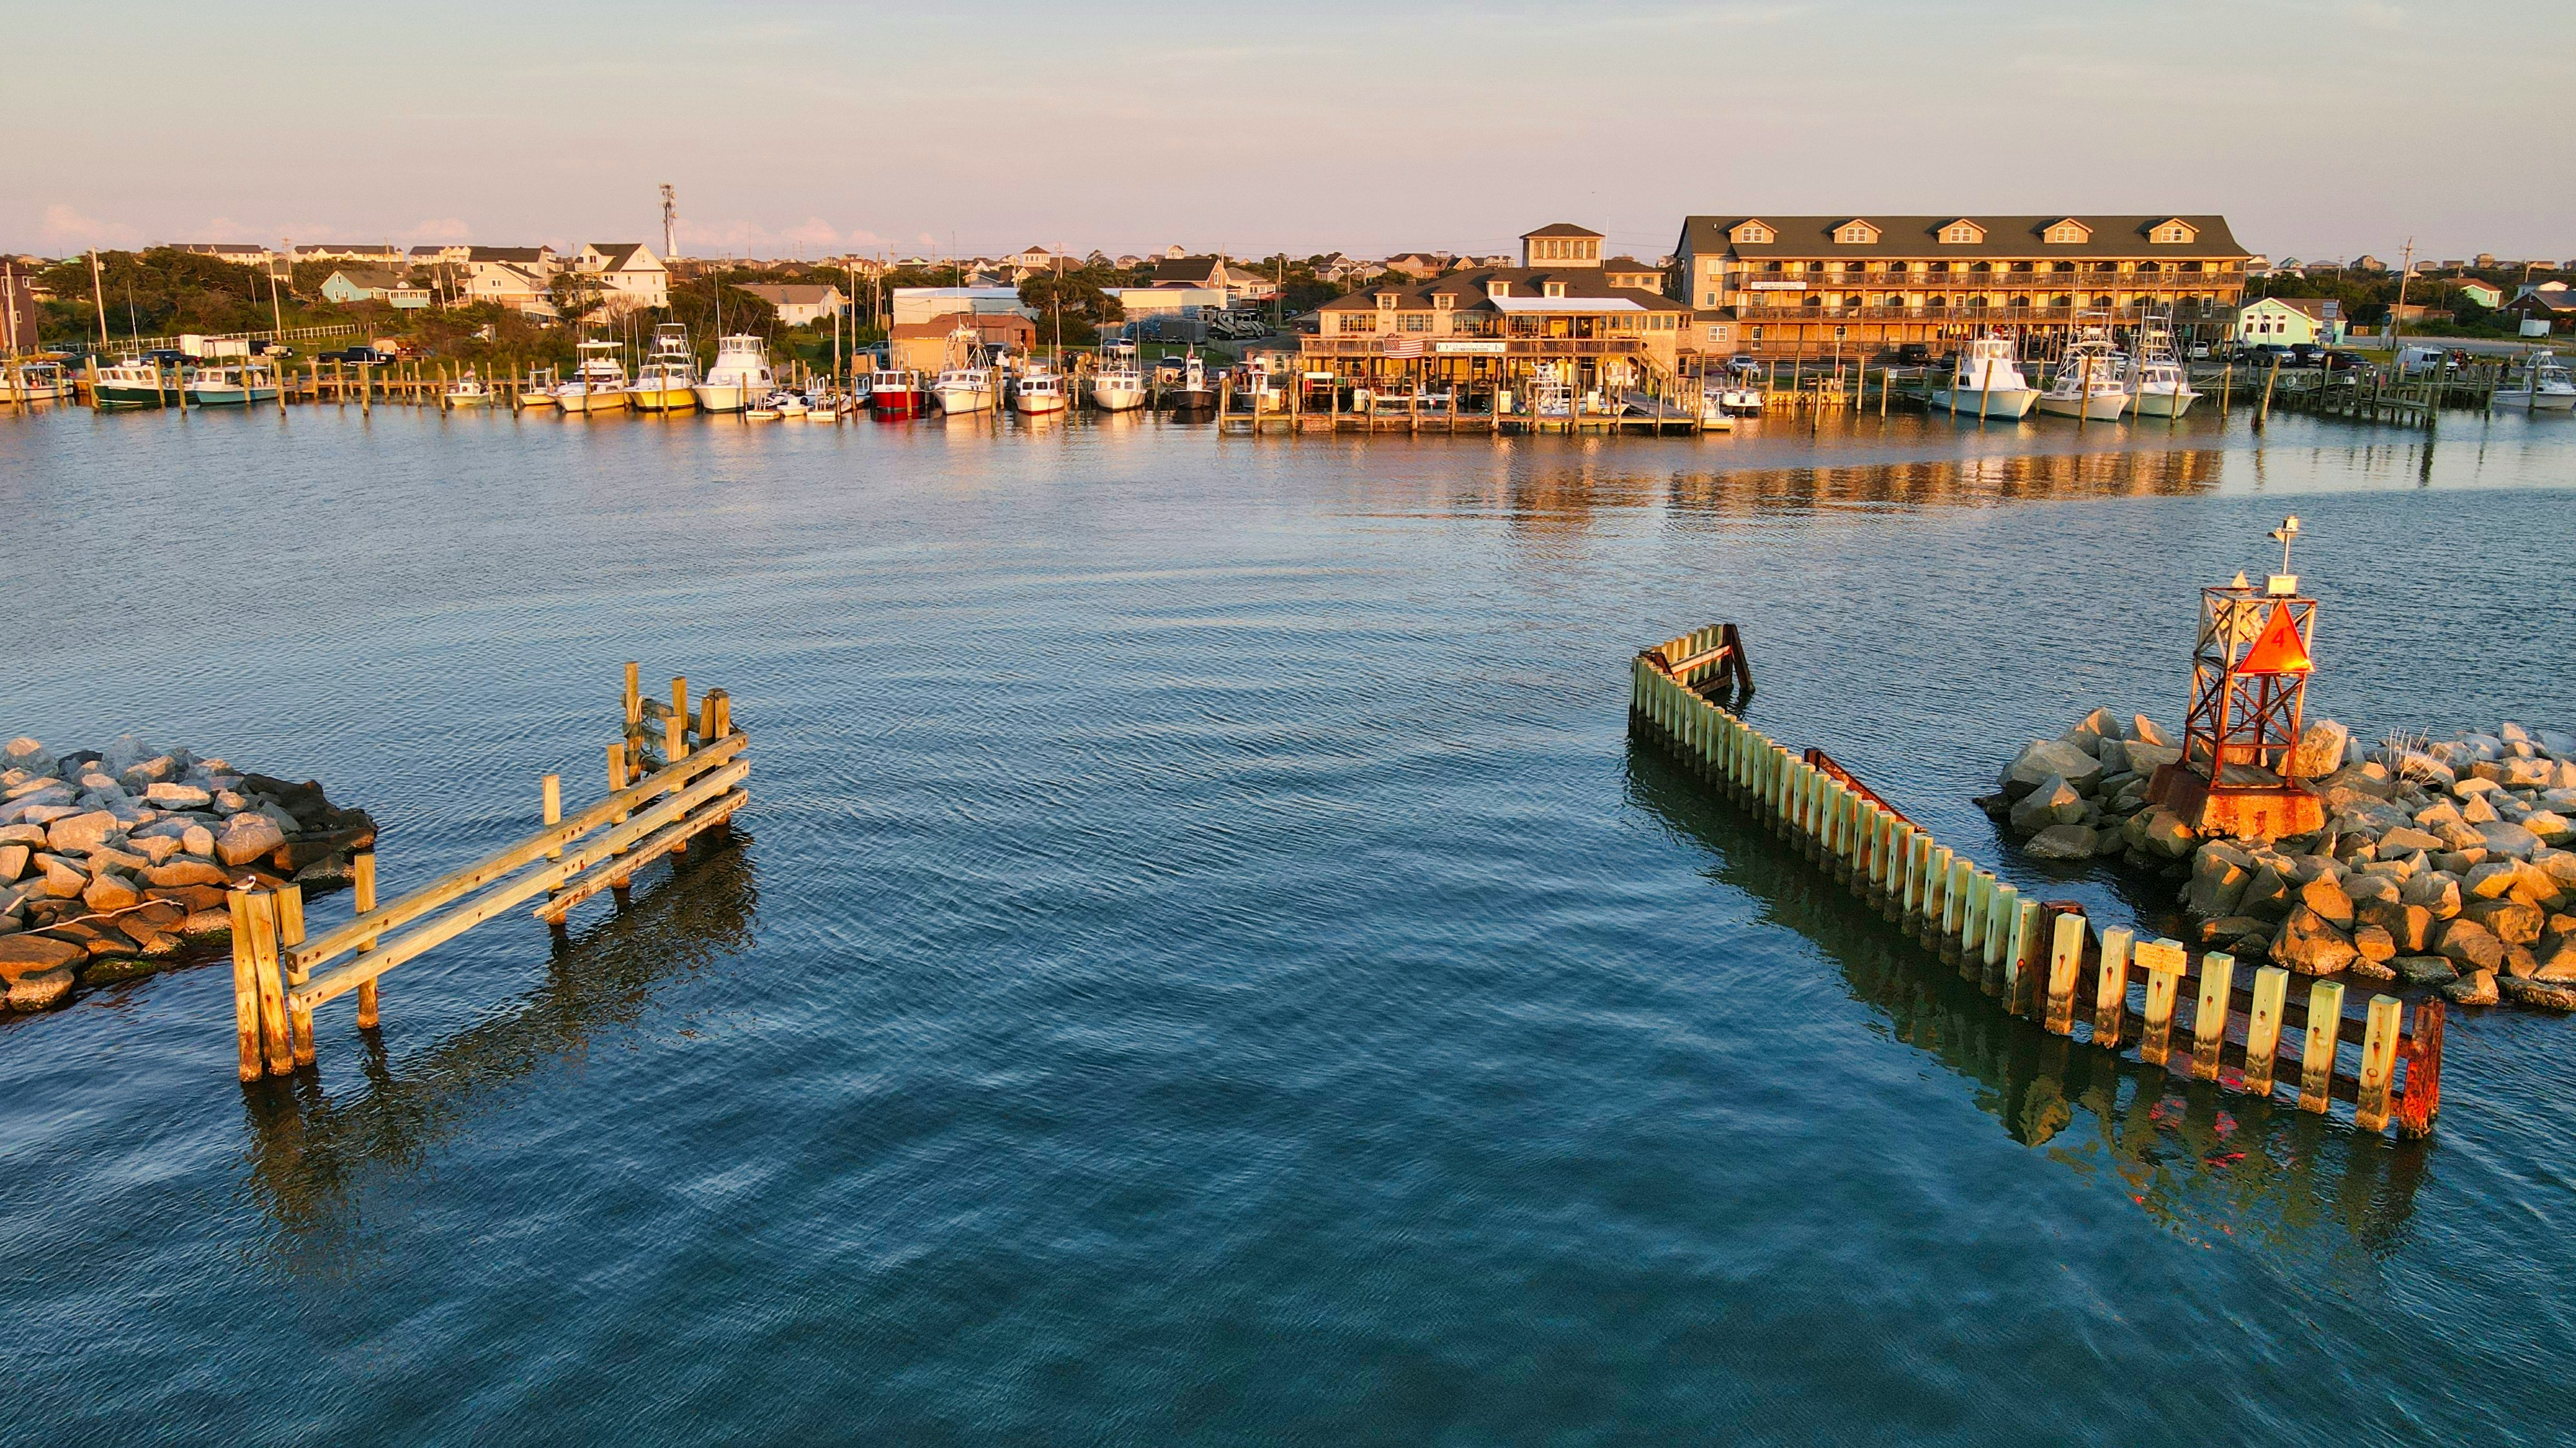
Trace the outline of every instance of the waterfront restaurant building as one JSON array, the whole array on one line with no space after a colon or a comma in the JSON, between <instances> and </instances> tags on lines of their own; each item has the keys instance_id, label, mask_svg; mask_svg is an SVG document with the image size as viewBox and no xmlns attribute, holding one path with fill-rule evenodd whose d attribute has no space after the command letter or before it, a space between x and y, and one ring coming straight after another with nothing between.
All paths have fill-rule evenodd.
<instances>
[{"instance_id":1,"label":"waterfront restaurant building","mask_svg":"<svg viewBox=\"0 0 2576 1448\"><path fill-rule=\"evenodd\" d=\"M1318 332L1299 341L1306 373L1381 386L1399 378L1480 398L1527 381L1541 366L1551 365L1579 391L1647 389L1672 377L1692 308L1661 293L1657 269L1602 256L1602 234L1561 223L1522 236L1521 266L1463 268L1425 279L1392 278L1326 303L1318 311Z\"/></svg>"},{"instance_id":2,"label":"waterfront restaurant building","mask_svg":"<svg viewBox=\"0 0 2576 1448\"><path fill-rule=\"evenodd\" d=\"M2151 314L2171 314L2177 341L2218 340L2233 329L2250 259L2221 216L1732 216L1692 216L1685 220L1667 286L1694 308L1688 346L1700 353L1790 357L1865 356L1911 343L1925 344L1937 355L1991 328L2007 327L2024 337L2062 338L2079 313L2103 313L2124 329Z\"/></svg>"}]
</instances>

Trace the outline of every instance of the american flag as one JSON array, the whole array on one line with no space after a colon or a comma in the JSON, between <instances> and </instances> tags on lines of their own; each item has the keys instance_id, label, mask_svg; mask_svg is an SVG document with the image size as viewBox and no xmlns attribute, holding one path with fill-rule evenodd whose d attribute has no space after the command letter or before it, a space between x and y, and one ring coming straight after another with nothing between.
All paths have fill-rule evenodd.
<instances>
[{"instance_id":1,"label":"american flag","mask_svg":"<svg viewBox=\"0 0 2576 1448\"><path fill-rule=\"evenodd\" d=\"M1389 338L1382 353L1388 357L1411 358L1424 356L1426 351L1425 341L1420 335L1401 335Z\"/></svg>"}]
</instances>

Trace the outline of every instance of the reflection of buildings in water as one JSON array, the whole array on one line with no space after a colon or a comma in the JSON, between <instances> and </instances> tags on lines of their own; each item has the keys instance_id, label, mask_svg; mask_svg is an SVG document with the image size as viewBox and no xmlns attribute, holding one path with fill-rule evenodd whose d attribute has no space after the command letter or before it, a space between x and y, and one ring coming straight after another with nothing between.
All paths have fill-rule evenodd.
<instances>
[{"instance_id":1,"label":"reflection of buildings in water","mask_svg":"<svg viewBox=\"0 0 2576 1448\"><path fill-rule=\"evenodd\" d=\"M1860 507L1972 505L2020 499L2062 500L2097 497L2182 495L2216 488L2224 454L2213 449L2050 452L1679 475L1671 481L1671 505L1686 512L1727 513Z\"/></svg>"},{"instance_id":2,"label":"reflection of buildings in water","mask_svg":"<svg viewBox=\"0 0 2576 1448\"><path fill-rule=\"evenodd\" d=\"M2314 1228L2339 1221L2347 1236L2323 1243L2326 1260L2347 1263L2354 1246L2374 1260L2396 1249L2409 1220L2429 1144L2366 1133L2280 1103L2254 1100L2047 1032L2031 1020L2015 1017L1782 843L1705 789L1657 750L1639 741L1629 755L1631 798L1668 826L1718 856L1715 878L1761 903L1766 921L1806 936L1837 964L1851 996L1884 1014L1894 1039L1925 1052L1978 1088L1972 1098L2011 1138L2088 1177L2115 1179L2119 1190L2162 1224L2187 1236L2243 1238L2310 1256L2320 1251Z\"/></svg>"},{"instance_id":3,"label":"reflection of buildings in water","mask_svg":"<svg viewBox=\"0 0 2576 1448\"><path fill-rule=\"evenodd\" d=\"M666 981L744 950L751 944L757 897L747 832L736 831L731 844L700 850L662 882L573 936L555 939L546 981L516 1011L475 1025L392 1069L380 1038L363 1040L366 1090L343 1099L329 1097L310 1073L245 1087L250 1188L280 1229L279 1251L302 1258L316 1251L345 1252L358 1223L357 1196L367 1186L420 1168L431 1149L466 1122L479 1098L586 1050L601 1032L631 1025L645 1013Z\"/></svg>"}]
</instances>

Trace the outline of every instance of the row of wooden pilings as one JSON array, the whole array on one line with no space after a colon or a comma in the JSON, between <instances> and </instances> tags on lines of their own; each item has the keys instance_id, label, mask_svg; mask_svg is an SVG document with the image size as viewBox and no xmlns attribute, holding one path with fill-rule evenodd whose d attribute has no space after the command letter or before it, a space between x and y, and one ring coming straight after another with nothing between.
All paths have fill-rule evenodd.
<instances>
[{"instance_id":1,"label":"row of wooden pilings","mask_svg":"<svg viewBox=\"0 0 2576 1448\"><path fill-rule=\"evenodd\" d=\"M2428 1136L2437 1114L2445 1006L2436 998L2416 1005L2412 1031L2404 1030L2404 1002L2376 994L2363 1009L2357 1067L2344 1067L2345 987L2341 981L2312 980L2303 1002L2289 1002L2290 972L2269 965L2254 970L2251 990L2238 988L2232 955L2192 952L2170 938L2139 942L2129 928L2092 929L2078 904L2035 900L1909 820L1820 754L1797 755L1701 693L1730 669L1743 675L1742 652L1731 625L1696 631L1639 653L1634 664L1632 718L1712 784L2016 1015L2036 1018L2045 1030L2118 1052L2134 1044L2139 1061L2263 1098L2274 1090L2284 1030L2293 1030L2297 1109L2324 1114L2335 1099L2351 1103L2357 1128L2378 1133L2394 1119L2401 1135ZM2193 1015L2177 1022L2187 986L2197 988ZM2138 975L2144 980L2133 1032L2131 986Z\"/></svg>"}]
</instances>

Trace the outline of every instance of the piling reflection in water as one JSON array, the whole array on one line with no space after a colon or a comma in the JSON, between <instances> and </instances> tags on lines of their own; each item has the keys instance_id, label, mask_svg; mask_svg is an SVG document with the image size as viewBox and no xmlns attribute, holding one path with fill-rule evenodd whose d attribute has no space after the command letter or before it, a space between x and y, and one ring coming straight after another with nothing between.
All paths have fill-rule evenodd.
<instances>
[{"instance_id":1,"label":"piling reflection in water","mask_svg":"<svg viewBox=\"0 0 2576 1448\"><path fill-rule=\"evenodd\" d=\"M2249 1239L2275 1250L2325 1255L2355 1267L2388 1256L2403 1244L2430 1143L2359 1131L2279 1102L2254 1101L2048 1033L2035 1021L2017 1018L1725 802L1715 800L1664 755L1640 739L1628 749L1628 794L1631 802L1716 857L1709 876L1758 904L1763 920L1811 940L1838 968L1851 997L1881 1013L1889 1038L1924 1052L1976 1086L1971 1099L2014 1139L2082 1175L2104 1179L2153 1218L2187 1237ZM2314 1231L2339 1221L2343 1240ZM2338 1240L2362 1254L2347 1261Z\"/></svg>"},{"instance_id":2,"label":"piling reflection in water","mask_svg":"<svg viewBox=\"0 0 2576 1448\"><path fill-rule=\"evenodd\" d=\"M353 1251L363 1191L423 1167L433 1148L468 1125L480 1104L495 1092L579 1056L606 1034L637 1023L666 983L747 951L753 944L758 896L750 833L736 829L729 844L697 850L667 877L582 930L554 939L546 979L514 1012L477 1024L394 1067L377 1032L363 1036L365 1090L335 1099L311 1071L243 1086L247 1132L245 1184L278 1231L272 1248L298 1271L311 1270ZM544 932L533 926L526 937L531 951Z\"/></svg>"},{"instance_id":3,"label":"piling reflection in water","mask_svg":"<svg viewBox=\"0 0 2576 1448\"><path fill-rule=\"evenodd\" d=\"M1677 475L1671 480L1670 499L1677 508L1710 513L1779 512L1806 509L1971 506L2020 500L2053 501L2096 498L2186 495L2215 489L2222 475L2223 453L2208 449L2012 454Z\"/></svg>"}]
</instances>

